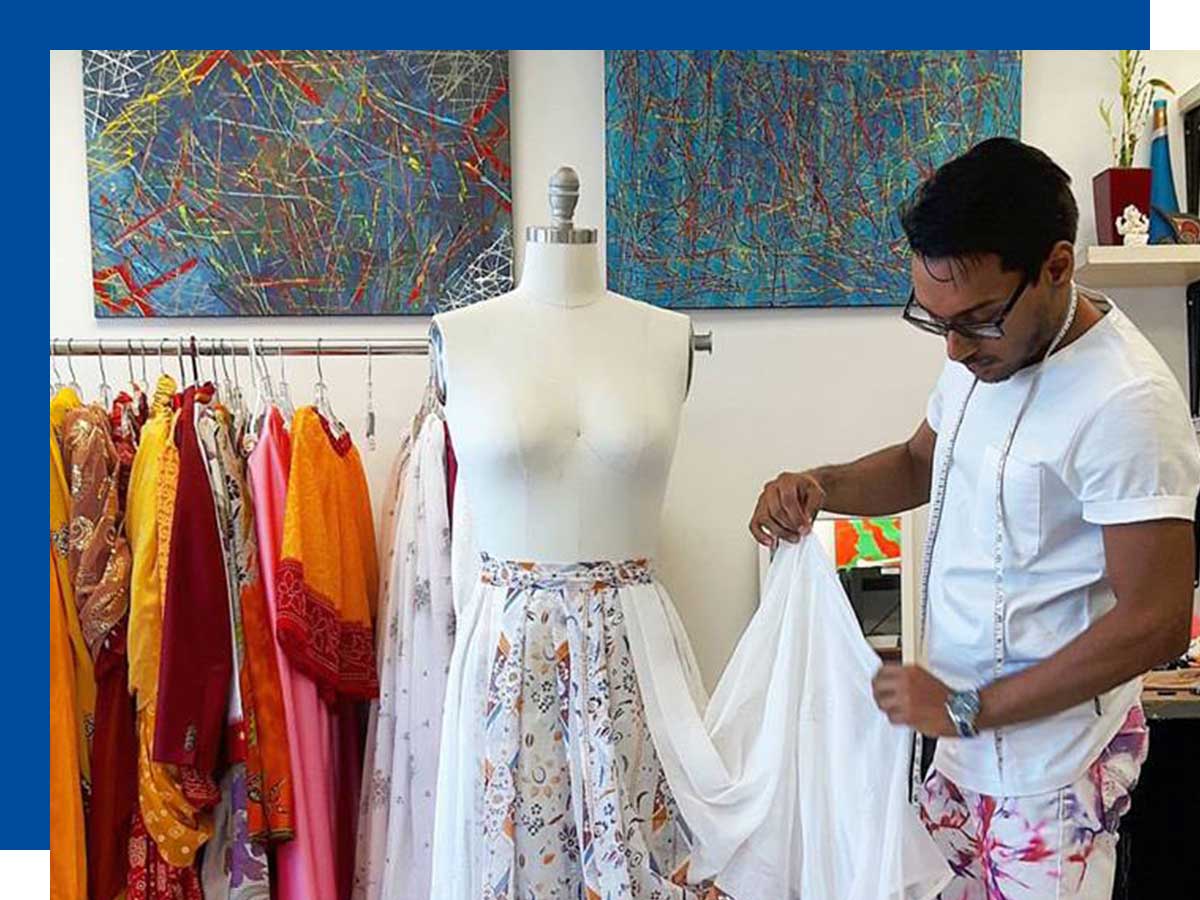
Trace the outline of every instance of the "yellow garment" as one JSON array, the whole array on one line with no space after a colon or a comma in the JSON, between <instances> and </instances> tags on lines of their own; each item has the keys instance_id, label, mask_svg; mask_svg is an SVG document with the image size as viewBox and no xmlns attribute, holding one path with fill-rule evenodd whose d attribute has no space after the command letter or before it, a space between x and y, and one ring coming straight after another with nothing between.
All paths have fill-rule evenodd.
<instances>
[{"instance_id":1,"label":"yellow garment","mask_svg":"<svg viewBox=\"0 0 1200 900\"><path fill-rule=\"evenodd\" d=\"M277 640L295 666L314 680L327 703L340 698L369 699L378 695L373 632L378 576L372 514L366 481L361 462L347 432L336 438L315 408L310 406L297 410L292 424L292 450L280 562L277 568Z\"/></svg>"},{"instance_id":2,"label":"yellow garment","mask_svg":"<svg viewBox=\"0 0 1200 900\"><path fill-rule=\"evenodd\" d=\"M161 379L150 418L144 424L130 473L127 497L125 530L133 556L131 579L128 637L129 690L136 697L139 710L156 698L162 622L162 583L159 576L158 545L158 510L160 483L160 464L165 445L171 433L172 416L169 403L176 382L165 374Z\"/></svg>"},{"instance_id":3,"label":"yellow garment","mask_svg":"<svg viewBox=\"0 0 1200 900\"><path fill-rule=\"evenodd\" d=\"M66 539L67 502L66 483L52 418L50 441L50 612L49 616L50 658L49 778L50 800L50 895L53 900L87 900L87 884L85 826L82 798L81 750L86 754L86 740L81 741L82 731L77 699L75 650L69 633L67 609L74 610L74 604L69 598L70 582L67 576ZM85 650L83 656L90 674L91 664Z\"/></svg>"},{"instance_id":4,"label":"yellow garment","mask_svg":"<svg viewBox=\"0 0 1200 900\"><path fill-rule=\"evenodd\" d=\"M144 425L131 470L126 511L126 531L133 554L128 645L130 691L136 696L138 743L138 784L139 806L146 829L166 862L175 867L194 865L198 849L213 835L211 813L198 813L184 794L184 775L177 767L154 762L151 757L154 740L156 704L166 577L178 474L178 452L172 439L177 413L171 412L170 401L176 383L165 374L158 382L150 419Z\"/></svg>"},{"instance_id":5,"label":"yellow garment","mask_svg":"<svg viewBox=\"0 0 1200 900\"><path fill-rule=\"evenodd\" d=\"M85 642L76 606L68 561L68 548L70 507L68 482L61 453L62 430L67 413L82 405L79 398L72 388L61 388L50 402L51 503L50 508L50 525L52 544L56 551L53 557L62 596L63 616L72 654L74 686L74 713L77 736L80 777L85 807L90 793L90 736L93 731L96 690L93 663Z\"/></svg>"}]
</instances>

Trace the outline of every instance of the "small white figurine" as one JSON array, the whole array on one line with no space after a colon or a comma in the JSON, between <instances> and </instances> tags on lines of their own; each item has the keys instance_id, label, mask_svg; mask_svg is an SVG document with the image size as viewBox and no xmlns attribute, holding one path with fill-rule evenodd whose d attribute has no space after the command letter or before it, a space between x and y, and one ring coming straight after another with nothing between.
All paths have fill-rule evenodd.
<instances>
[{"instance_id":1,"label":"small white figurine","mask_svg":"<svg viewBox=\"0 0 1200 900\"><path fill-rule=\"evenodd\" d=\"M1130 204L1124 209L1123 214L1114 221L1117 232L1123 236L1123 243L1127 246L1142 246L1148 244L1149 234L1149 218L1145 215L1134 205Z\"/></svg>"}]
</instances>

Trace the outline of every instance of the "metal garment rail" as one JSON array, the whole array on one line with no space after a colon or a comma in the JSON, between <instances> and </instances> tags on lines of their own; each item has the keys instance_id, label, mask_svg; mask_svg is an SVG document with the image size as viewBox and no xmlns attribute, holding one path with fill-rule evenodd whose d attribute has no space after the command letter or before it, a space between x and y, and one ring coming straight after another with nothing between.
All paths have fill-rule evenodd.
<instances>
[{"instance_id":1,"label":"metal garment rail","mask_svg":"<svg viewBox=\"0 0 1200 900\"><path fill-rule=\"evenodd\" d=\"M283 356L421 356L429 353L429 340L425 337L401 338L307 338L293 339L180 336L153 338L104 338L92 339L52 338L50 342L50 356L164 356L169 353L193 356L247 356L252 355ZM693 351L711 353L713 346L712 331L692 335Z\"/></svg>"},{"instance_id":2,"label":"metal garment rail","mask_svg":"<svg viewBox=\"0 0 1200 900\"><path fill-rule=\"evenodd\" d=\"M305 338L297 339L205 337L188 336L153 338L109 338L89 339L53 338L50 343L52 356L157 356L161 355L238 356L260 355L265 356L351 356L428 355L430 342L427 337L354 339L342 338Z\"/></svg>"}]
</instances>

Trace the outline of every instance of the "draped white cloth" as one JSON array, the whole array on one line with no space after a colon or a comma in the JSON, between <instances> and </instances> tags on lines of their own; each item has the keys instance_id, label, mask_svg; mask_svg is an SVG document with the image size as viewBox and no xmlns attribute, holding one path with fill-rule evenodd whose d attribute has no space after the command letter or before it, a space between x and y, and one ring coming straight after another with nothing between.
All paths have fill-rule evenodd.
<instances>
[{"instance_id":1,"label":"draped white cloth","mask_svg":"<svg viewBox=\"0 0 1200 900\"><path fill-rule=\"evenodd\" d=\"M647 721L674 799L694 837L688 882L711 880L737 900L836 898L843 900L928 900L936 895L952 876L946 863L907 801L908 730L892 726L874 704L869 684L880 663L860 632L832 565L815 539L780 549L772 565L760 606L746 629L711 700L707 701L686 633L665 590L658 583L626 585L619 590L623 614ZM441 900L482 900L486 889L473 847L481 835L480 793L473 788L480 765L486 668L469 662L490 639L495 611L486 608L495 593L477 588L468 596L456 587L459 632L447 690L433 865L435 895ZM469 546L468 529L455 527L455 543Z\"/></svg>"},{"instance_id":2,"label":"draped white cloth","mask_svg":"<svg viewBox=\"0 0 1200 900\"><path fill-rule=\"evenodd\" d=\"M381 696L371 709L364 769L368 778L360 797L354 897L373 900L413 900L430 897L430 873L443 697L453 638L454 621L450 574L450 537L446 485L444 424L433 412L426 416L412 445L405 444L397 461L394 515L383 523L384 569L381 605L377 621Z\"/></svg>"},{"instance_id":3,"label":"draped white cloth","mask_svg":"<svg viewBox=\"0 0 1200 900\"><path fill-rule=\"evenodd\" d=\"M695 835L690 879L711 879L735 898L838 898L842 900L921 900L935 896L951 877L950 869L907 801L910 738L907 730L890 724L872 700L871 680L881 663L862 635L832 565L816 538L780 548L771 566L760 603L706 707L693 702L699 691L693 666L676 662L690 659L686 636L669 598L660 587L652 597L628 597L624 609L649 723L676 802Z\"/></svg>"}]
</instances>

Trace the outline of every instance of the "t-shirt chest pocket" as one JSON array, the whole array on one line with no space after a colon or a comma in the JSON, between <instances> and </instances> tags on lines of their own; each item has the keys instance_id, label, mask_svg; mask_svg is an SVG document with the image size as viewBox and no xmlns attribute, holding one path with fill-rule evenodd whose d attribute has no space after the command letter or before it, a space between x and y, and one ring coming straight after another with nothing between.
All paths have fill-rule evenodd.
<instances>
[{"instance_id":1,"label":"t-shirt chest pocket","mask_svg":"<svg viewBox=\"0 0 1200 900\"><path fill-rule=\"evenodd\" d=\"M1021 459L1010 452L1005 463L1003 493L1005 561L1028 561L1039 553L1041 538L1042 472L1041 466ZM1000 451L995 445L987 445L984 450L974 504L973 525L978 537L986 542L986 552L991 556L996 532L996 490Z\"/></svg>"}]
</instances>

